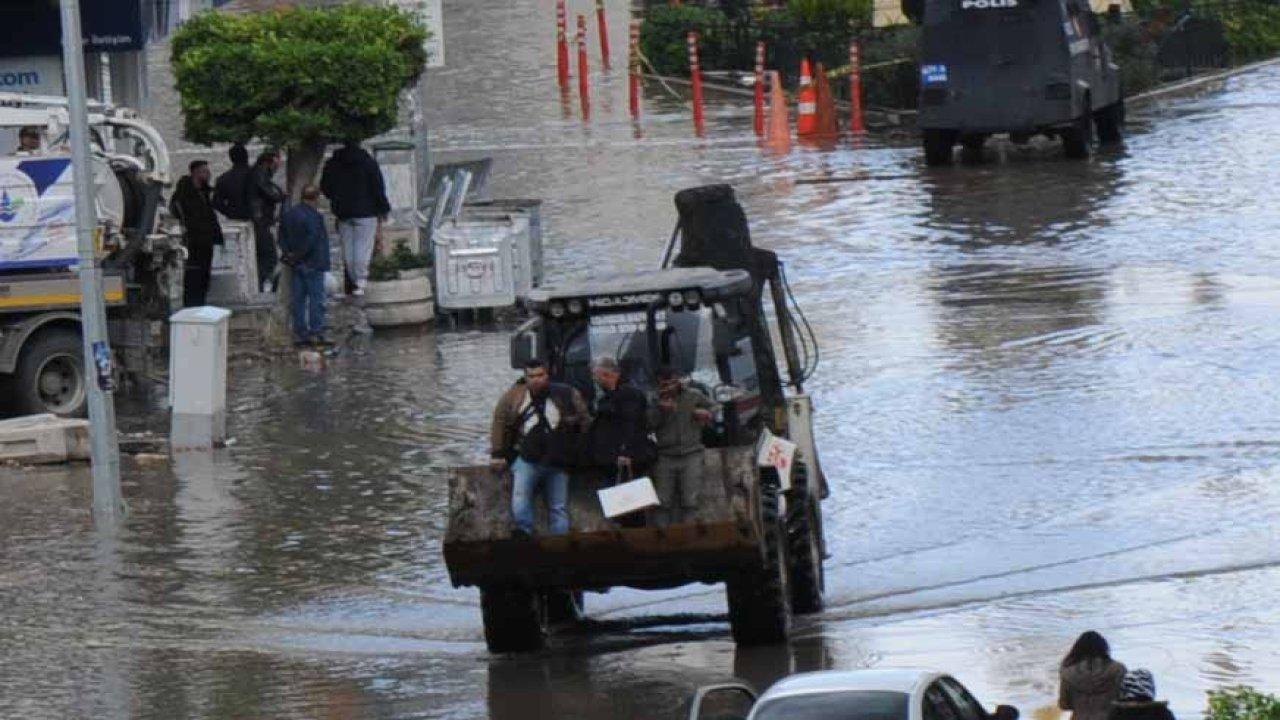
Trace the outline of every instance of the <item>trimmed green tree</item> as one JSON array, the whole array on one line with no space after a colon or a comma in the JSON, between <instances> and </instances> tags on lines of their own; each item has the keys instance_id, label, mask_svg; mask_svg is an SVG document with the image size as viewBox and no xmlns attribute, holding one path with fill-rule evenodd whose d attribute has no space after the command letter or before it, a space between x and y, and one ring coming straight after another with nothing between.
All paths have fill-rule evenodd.
<instances>
[{"instance_id":1,"label":"trimmed green tree","mask_svg":"<svg viewBox=\"0 0 1280 720\"><path fill-rule=\"evenodd\" d=\"M245 142L255 138L286 151L286 190L295 201L306 184L314 181L327 145L350 140L363 140L386 132L398 125L400 93L415 84L425 68L427 29L412 15L397 7L352 4L317 8L292 7L245 14L206 12L185 23L173 36L171 60L184 119L184 134L188 140L202 144ZM288 268L281 268L285 275L280 295L288 301Z\"/></svg>"},{"instance_id":2,"label":"trimmed green tree","mask_svg":"<svg viewBox=\"0 0 1280 720\"><path fill-rule=\"evenodd\" d=\"M412 15L394 6L351 5L317 8L288 8L249 14L206 12L186 22L173 37L172 63L184 118L184 135L195 143L243 142L256 138L288 152L288 189L294 198L314 177L326 145L351 139L363 140L391 130L397 124L400 92L414 84L425 68L427 31Z\"/></svg>"}]
</instances>

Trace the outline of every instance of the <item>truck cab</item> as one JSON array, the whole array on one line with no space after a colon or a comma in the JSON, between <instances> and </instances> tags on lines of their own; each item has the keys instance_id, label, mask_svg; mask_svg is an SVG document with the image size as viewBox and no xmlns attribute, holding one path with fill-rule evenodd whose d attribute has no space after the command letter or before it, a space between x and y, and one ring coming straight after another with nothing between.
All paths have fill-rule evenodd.
<instances>
[{"instance_id":1,"label":"truck cab","mask_svg":"<svg viewBox=\"0 0 1280 720\"><path fill-rule=\"evenodd\" d=\"M1006 134L1017 144L1037 134L1061 138L1068 158L1087 158L1095 133L1102 143L1119 142L1124 115L1119 69L1102 35L1099 19L1086 0L924 0L918 122L928 165L950 164L955 144L977 151L992 134Z\"/></svg>"}]
</instances>

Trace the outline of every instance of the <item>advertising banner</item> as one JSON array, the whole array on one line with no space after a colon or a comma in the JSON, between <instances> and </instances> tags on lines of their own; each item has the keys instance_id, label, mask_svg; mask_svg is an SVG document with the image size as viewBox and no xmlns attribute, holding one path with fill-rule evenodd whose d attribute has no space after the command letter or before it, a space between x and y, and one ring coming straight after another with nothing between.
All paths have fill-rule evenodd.
<instances>
[{"instance_id":1,"label":"advertising banner","mask_svg":"<svg viewBox=\"0 0 1280 720\"><path fill-rule=\"evenodd\" d=\"M0 157L0 270L23 268L61 268L77 264L78 258L71 161L67 156L26 157Z\"/></svg>"}]
</instances>

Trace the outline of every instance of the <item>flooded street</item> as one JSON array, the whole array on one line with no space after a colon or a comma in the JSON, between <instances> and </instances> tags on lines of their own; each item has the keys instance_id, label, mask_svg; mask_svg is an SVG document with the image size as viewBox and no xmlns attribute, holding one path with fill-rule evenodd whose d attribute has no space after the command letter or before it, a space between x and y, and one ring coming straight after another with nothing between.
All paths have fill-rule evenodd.
<instances>
[{"instance_id":1,"label":"flooded street","mask_svg":"<svg viewBox=\"0 0 1280 720\"><path fill-rule=\"evenodd\" d=\"M1097 628L1129 667L1150 667L1178 717L1199 715L1207 688L1243 683L1280 687L1280 324L1280 221L1275 168L1280 158L1280 65L1241 75L1203 94L1134 109L1126 145L1082 163L1065 161L1056 145L990 146L983 162L927 171L917 145L875 139L769 158L754 144L749 104L712 95L706 139L696 139L682 105L651 84L641 126L627 119L625 75L597 76L590 123L554 87L553 2L445 2L449 67L430 77L441 103L429 112L436 161L493 156L492 196L543 198L548 273L555 278L655 267L675 220L672 194L687 186L723 181L736 186L758 244L778 252L821 343L821 367L810 385L832 497L826 502L828 610L800 620L790 647L734 650L721 586L587 596L591 623L531 657L492 658L484 648L476 590L451 588L441 557L448 466L484 459L491 403L510 379L505 328L378 335L368 355L343 355L320 375L287 364L235 366L229 395L231 448L172 464L123 461L130 516L114 538L93 529L88 467L0 471L0 718L675 718L693 687L738 676L762 686L793 670L922 664L952 672L989 705L1012 703L1039 720L1056 718L1057 663L1079 632ZM611 2L615 50L625 47L624 3ZM138 402L120 406L136 425L165 419Z\"/></svg>"}]
</instances>

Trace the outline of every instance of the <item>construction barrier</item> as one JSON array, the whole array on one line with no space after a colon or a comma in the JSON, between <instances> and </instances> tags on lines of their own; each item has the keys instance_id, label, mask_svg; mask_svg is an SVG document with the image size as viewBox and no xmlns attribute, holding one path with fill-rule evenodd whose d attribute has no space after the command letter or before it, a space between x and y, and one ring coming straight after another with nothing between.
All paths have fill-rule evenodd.
<instances>
[{"instance_id":1,"label":"construction barrier","mask_svg":"<svg viewBox=\"0 0 1280 720\"><path fill-rule=\"evenodd\" d=\"M557 0L556 12L557 32L557 75L559 84L562 89L567 88L569 76L569 52L567 42L567 14L565 0Z\"/></svg>"},{"instance_id":2,"label":"construction barrier","mask_svg":"<svg viewBox=\"0 0 1280 720\"><path fill-rule=\"evenodd\" d=\"M640 21L634 19L630 24L629 57L629 101L630 113L632 117L638 119L640 115L641 68L640 64L639 51Z\"/></svg>"},{"instance_id":3,"label":"construction barrier","mask_svg":"<svg viewBox=\"0 0 1280 720\"><path fill-rule=\"evenodd\" d=\"M689 31L687 37L692 90L693 117L696 132L700 137L704 130L704 115L702 83L698 52L698 33L694 31Z\"/></svg>"},{"instance_id":4,"label":"construction barrier","mask_svg":"<svg viewBox=\"0 0 1280 720\"><path fill-rule=\"evenodd\" d=\"M755 78L754 95L754 111L753 126L756 136L763 136L765 121L764 73L765 53L766 47L763 41L757 41L754 74Z\"/></svg>"},{"instance_id":5,"label":"construction barrier","mask_svg":"<svg viewBox=\"0 0 1280 720\"><path fill-rule=\"evenodd\" d=\"M817 134L817 101L816 90L813 83L811 65L809 59L805 57L801 64L801 70L797 95L797 133L801 138Z\"/></svg>"},{"instance_id":6,"label":"construction barrier","mask_svg":"<svg viewBox=\"0 0 1280 720\"><path fill-rule=\"evenodd\" d=\"M606 71L611 70L609 37L604 0L596 0L596 10L598 25L598 30L600 37L600 47L602 59L602 68Z\"/></svg>"},{"instance_id":7,"label":"construction barrier","mask_svg":"<svg viewBox=\"0 0 1280 720\"><path fill-rule=\"evenodd\" d=\"M813 137L822 138L836 138L839 133L834 98L822 64L818 63L816 67L815 85L816 103L816 126Z\"/></svg>"},{"instance_id":8,"label":"construction barrier","mask_svg":"<svg viewBox=\"0 0 1280 720\"><path fill-rule=\"evenodd\" d=\"M781 80L778 71L769 71L768 76L770 91L769 114L766 131L765 148L772 152L782 154L789 152L791 143L787 100L782 89Z\"/></svg>"},{"instance_id":9,"label":"construction barrier","mask_svg":"<svg viewBox=\"0 0 1280 720\"><path fill-rule=\"evenodd\" d=\"M578 64L579 92L583 119L589 119L590 113L589 88L589 73L587 53L586 28L586 17L580 13L577 17Z\"/></svg>"},{"instance_id":10,"label":"construction barrier","mask_svg":"<svg viewBox=\"0 0 1280 720\"><path fill-rule=\"evenodd\" d=\"M850 87L850 105L851 109L850 130L855 135L865 133L865 129L862 106L862 92L860 46L856 40L851 42L849 49Z\"/></svg>"}]
</instances>

